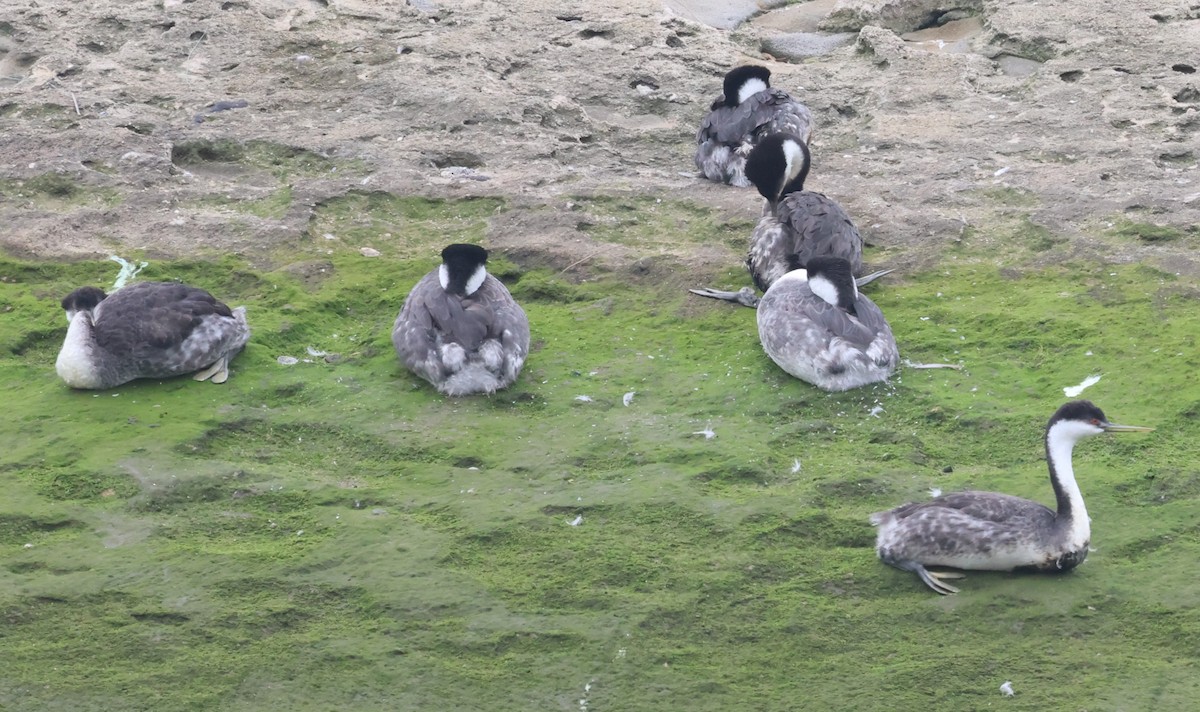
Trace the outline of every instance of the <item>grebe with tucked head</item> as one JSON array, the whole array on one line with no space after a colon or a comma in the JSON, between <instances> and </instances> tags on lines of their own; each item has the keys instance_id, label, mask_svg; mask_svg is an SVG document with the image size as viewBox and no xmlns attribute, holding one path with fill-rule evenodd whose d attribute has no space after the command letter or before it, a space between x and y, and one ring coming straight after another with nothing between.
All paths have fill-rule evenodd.
<instances>
[{"instance_id":1,"label":"grebe with tucked head","mask_svg":"<svg viewBox=\"0 0 1200 712\"><path fill-rule=\"evenodd\" d=\"M888 379L896 367L899 355L891 329L878 306L857 291L848 260L835 257L817 257L810 260L806 269L796 269L775 280L757 306L757 322L760 340L768 356L787 373L827 391L841 391Z\"/></svg>"},{"instance_id":2,"label":"grebe with tucked head","mask_svg":"<svg viewBox=\"0 0 1200 712\"><path fill-rule=\"evenodd\" d=\"M835 201L822 194L805 190L804 185L810 169L811 157L806 141L795 135L776 134L763 139L753 151L746 163L745 173L766 200L762 216L751 235L746 265L757 288L763 293L782 275L797 268L805 268L814 257L831 256L847 260L854 274L861 272L863 239L844 209ZM710 289L690 290L697 295L737 302L747 306L755 306L759 300L748 287L736 293ZM886 270L858 278L857 285L862 286L890 272Z\"/></svg>"},{"instance_id":3,"label":"grebe with tucked head","mask_svg":"<svg viewBox=\"0 0 1200 712\"><path fill-rule=\"evenodd\" d=\"M810 140L813 122L810 111L786 92L770 86L770 70L763 66L745 65L730 70L723 80L723 95L712 104L710 113L705 117L698 132L695 164L706 179L743 187L750 185L744 170L747 155L762 139L775 133L787 133L797 136L806 143Z\"/></svg>"},{"instance_id":4,"label":"grebe with tucked head","mask_svg":"<svg viewBox=\"0 0 1200 712\"><path fill-rule=\"evenodd\" d=\"M70 324L56 363L57 374L71 387L81 389L106 389L140 378L163 378L193 373L195 379L223 383L229 377L229 363L244 347L250 335L243 306L232 310L205 290L178 283L144 282L129 285L109 295L96 287L82 287L71 292L61 303Z\"/></svg>"},{"instance_id":5,"label":"grebe with tucked head","mask_svg":"<svg viewBox=\"0 0 1200 712\"><path fill-rule=\"evenodd\" d=\"M503 284L486 272L487 250L476 245L452 243L442 251L443 263L420 280L409 294L394 324L392 340L401 362L409 369L447 395L488 394L513 384L520 372L529 350L530 331L527 316Z\"/></svg>"}]
</instances>

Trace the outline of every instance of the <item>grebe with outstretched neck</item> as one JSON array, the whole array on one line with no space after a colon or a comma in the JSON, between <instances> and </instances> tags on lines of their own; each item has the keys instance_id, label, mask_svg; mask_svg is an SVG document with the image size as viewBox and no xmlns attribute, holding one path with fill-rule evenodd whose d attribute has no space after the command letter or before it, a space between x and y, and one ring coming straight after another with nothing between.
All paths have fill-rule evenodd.
<instances>
[{"instance_id":1,"label":"grebe with outstretched neck","mask_svg":"<svg viewBox=\"0 0 1200 712\"><path fill-rule=\"evenodd\" d=\"M1056 510L1023 498L992 492L969 491L938 497L926 502L912 503L871 515L871 522L878 527L876 548L880 559L891 566L916 573L929 588L940 594L958 593L958 589L944 582L944 578L960 578L962 574L928 571L927 566L943 566L957 569L1006 571L1023 570L1058 572L1071 570L1087 558L1090 540L1090 522L1072 466L1072 451L1078 440L1103 433L1140 432L1154 430L1148 427L1120 425L1109 422L1103 412L1089 401L1073 401L1064 405L1050 418L1044 439L1051 483L1056 497Z\"/></svg>"}]
</instances>

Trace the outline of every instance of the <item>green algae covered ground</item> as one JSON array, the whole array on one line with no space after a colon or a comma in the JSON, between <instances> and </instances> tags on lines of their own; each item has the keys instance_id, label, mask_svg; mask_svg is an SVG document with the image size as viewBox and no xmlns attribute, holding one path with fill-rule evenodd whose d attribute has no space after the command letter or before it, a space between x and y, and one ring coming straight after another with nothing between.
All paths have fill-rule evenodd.
<instances>
[{"instance_id":1,"label":"green algae covered ground","mask_svg":"<svg viewBox=\"0 0 1200 712\"><path fill-rule=\"evenodd\" d=\"M1185 709L1199 694L1200 445L1196 286L1145 266L1078 261L1057 236L973 230L931 270L890 277L870 288L910 361L962 364L962 371L902 369L889 384L829 395L784 375L760 352L752 310L692 298L673 280L601 270L578 283L549 268L495 257L492 267L528 310L536 343L517 385L491 398L447 399L398 367L388 333L404 296L448 241L483 239L488 218L510 208L496 199L444 202L361 193L319 208L310 237L269 259L211 258L149 264L138 279L185 280L247 309L254 334L227 384L144 381L99 393L70 391L52 368L66 326L58 301L75 285L111 285L116 264L0 261L0 485L0 651L0 710L610 710ZM1086 392L1116 422L1156 426L1156 433L1093 438L1077 450L1076 468L1093 520L1093 552L1082 568L1062 577L971 573L958 596L941 598L875 559L869 513L943 490L984 487L1052 502L1042 451L1042 427L1069 387L1092 375L1103 377ZM595 239L643 240L616 228L629 206L597 197L588 209L614 218L596 228ZM705 207L667 203L665 215L716 226ZM728 271L696 280L731 287L749 282L733 257ZM671 219L652 219L666 246L686 248ZM355 246L368 239L383 255L365 258Z\"/></svg>"}]
</instances>

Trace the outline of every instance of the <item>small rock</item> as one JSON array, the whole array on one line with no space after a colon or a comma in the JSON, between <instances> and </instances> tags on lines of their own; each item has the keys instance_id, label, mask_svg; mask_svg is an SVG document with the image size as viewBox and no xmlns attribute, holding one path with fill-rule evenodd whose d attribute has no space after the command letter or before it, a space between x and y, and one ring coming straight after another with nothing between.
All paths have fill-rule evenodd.
<instances>
[{"instance_id":1,"label":"small rock","mask_svg":"<svg viewBox=\"0 0 1200 712\"><path fill-rule=\"evenodd\" d=\"M490 176L479 172L472 168L460 166L451 166L440 171L440 175L447 178L481 181L485 181L490 180Z\"/></svg>"},{"instance_id":2,"label":"small rock","mask_svg":"<svg viewBox=\"0 0 1200 712\"><path fill-rule=\"evenodd\" d=\"M368 257L378 257L382 254L377 250L370 247L361 247L360 252L363 256Z\"/></svg>"},{"instance_id":3,"label":"small rock","mask_svg":"<svg viewBox=\"0 0 1200 712\"><path fill-rule=\"evenodd\" d=\"M785 33L773 35L764 39L762 43L762 51L779 59L790 61L801 61L807 58L825 55L845 46L853 44L857 36L855 33Z\"/></svg>"},{"instance_id":4,"label":"small rock","mask_svg":"<svg viewBox=\"0 0 1200 712\"><path fill-rule=\"evenodd\" d=\"M910 51L903 40L892 31L874 26L867 26L862 28L858 35L856 47L859 52L874 54L884 61L906 57Z\"/></svg>"}]
</instances>

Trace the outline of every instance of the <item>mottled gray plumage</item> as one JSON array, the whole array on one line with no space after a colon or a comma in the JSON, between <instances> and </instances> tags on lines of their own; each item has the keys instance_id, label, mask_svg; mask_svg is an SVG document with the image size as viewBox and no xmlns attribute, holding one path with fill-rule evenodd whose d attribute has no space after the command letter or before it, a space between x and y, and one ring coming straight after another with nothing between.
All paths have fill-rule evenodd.
<instances>
[{"instance_id":1,"label":"mottled gray plumage","mask_svg":"<svg viewBox=\"0 0 1200 712\"><path fill-rule=\"evenodd\" d=\"M742 187L749 185L744 169L746 158L754 147L765 137L777 133L793 134L806 142L810 140L813 122L810 110L786 92L769 86L770 72L765 67L743 66L730 71L726 76L724 93L711 105L711 111L703 120L697 135L696 166L707 179ZM761 81L762 90L738 101L739 92L747 81Z\"/></svg>"},{"instance_id":2,"label":"mottled gray plumage","mask_svg":"<svg viewBox=\"0 0 1200 712\"><path fill-rule=\"evenodd\" d=\"M162 378L197 372L196 379L222 383L228 378L228 363L245 345L249 337L244 308L231 309L204 290L179 283L146 282L129 285L107 296L100 290L90 287L77 289L62 301L71 325L55 366L61 378L74 388L109 388L139 378Z\"/></svg>"},{"instance_id":3,"label":"mottled gray plumage","mask_svg":"<svg viewBox=\"0 0 1200 712\"><path fill-rule=\"evenodd\" d=\"M955 593L959 590L941 580L962 575L927 570L926 566L943 566L961 569L1008 571L1021 570L1056 572L1072 570L1086 559L1090 541L1090 522L1073 470L1071 458L1075 443L1086 437L1103 433L1148 431L1152 428L1109 423L1101 410L1086 400L1064 404L1047 424L1045 443L1051 482L1056 495L1057 509L1029 500L995 492L968 491L937 497L929 501L909 504L871 515L871 522L878 527L877 552L883 562L918 575L927 586L939 594Z\"/></svg>"},{"instance_id":4,"label":"mottled gray plumage","mask_svg":"<svg viewBox=\"0 0 1200 712\"><path fill-rule=\"evenodd\" d=\"M809 269L790 272L773 283L758 304L757 323L761 343L768 356L786 372L827 391L840 391L887 379L898 365L898 350L890 328L880 309L868 298L856 292L847 261L826 257L812 259ZM810 280L825 277L826 265L841 263L842 274L830 281L839 293L840 303L832 303L813 291Z\"/></svg>"},{"instance_id":5,"label":"mottled gray plumage","mask_svg":"<svg viewBox=\"0 0 1200 712\"><path fill-rule=\"evenodd\" d=\"M745 173L766 200L762 216L750 237L746 266L756 287L764 293L781 276L793 270L804 268L813 258L829 256L848 260L854 274L861 272L863 240L850 218L838 203L822 194L804 190L811 160L807 145L799 137L787 134L776 134L763 139L751 154L745 165ZM738 302L748 306L757 306L758 300L747 288L735 293L711 289L689 290L698 295ZM875 273L859 281L863 285L884 273Z\"/></svg>"},{"instance_id":6,"label":"mottled gray plumage","mask_svg":"<svg viewBox=\"0 0 1200 712\"><path fill-rule=\"evenodd\" d=\"M408 296L395 322L392 339L399 358L406 367L435 386L440 392L454 396L493 392L511 385L518 376L528 353L530 332L527 316L503 284L489 274L485 276L475 292L463 293L444 287L437 269L421 279Z\"/></svg>"},{"instance_id":7,"label":"mottled gray plumage","mask_svg":"<svg viewBox=\"0 0 1200 712\"><path fill-rule=\"evenodd\" d=\"M815 257L830 256L848 260L855 275L861 271L863 240L848 215L840 205L823 194L802 190L786 194L776 203L769 203L751 236L746 265L757 288L764 292L783 274L806 265Z\"/></svg>"}]
</instances>

